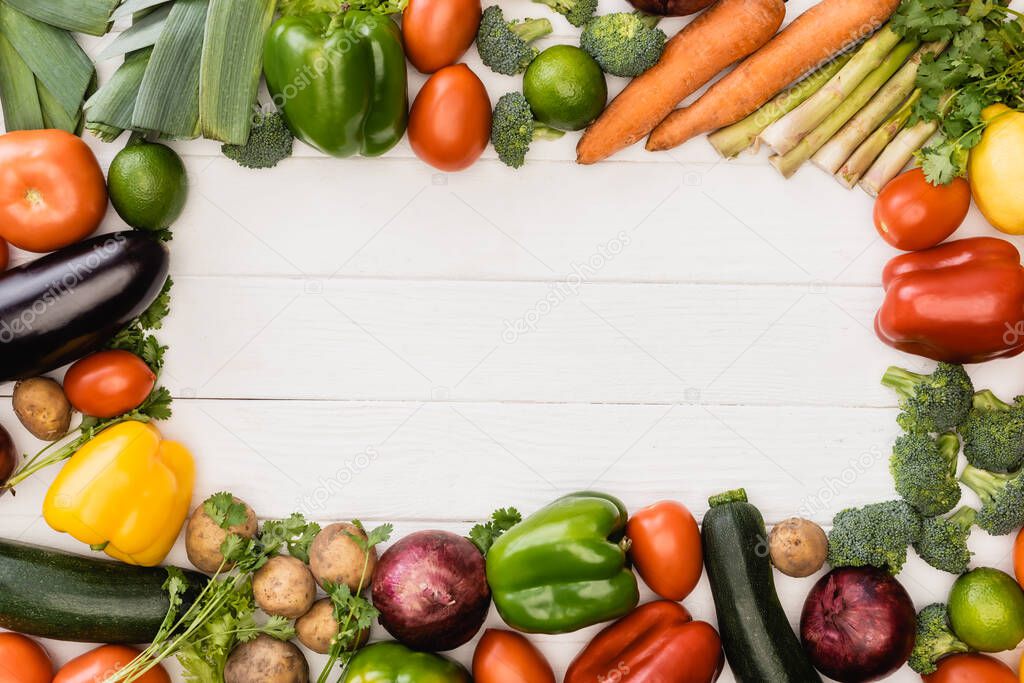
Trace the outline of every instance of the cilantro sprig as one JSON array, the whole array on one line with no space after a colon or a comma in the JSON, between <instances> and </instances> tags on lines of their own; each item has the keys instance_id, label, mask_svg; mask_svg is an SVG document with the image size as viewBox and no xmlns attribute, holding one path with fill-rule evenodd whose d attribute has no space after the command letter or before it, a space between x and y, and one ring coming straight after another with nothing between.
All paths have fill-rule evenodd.
<instances>
[{"instance_id":1,"label":"cilantro sprig","mask_svg":"<svg viewBox=\"0 0 1024 683\"><path fill-rule=\"evenodd\" d=\"M522 521L522 516L515 507L499 509L492 513L491 519L485 523L476 525L470 530L469 538L485 557L496 540L507 531L517 524Z\"/></svg>"}]
</instances>

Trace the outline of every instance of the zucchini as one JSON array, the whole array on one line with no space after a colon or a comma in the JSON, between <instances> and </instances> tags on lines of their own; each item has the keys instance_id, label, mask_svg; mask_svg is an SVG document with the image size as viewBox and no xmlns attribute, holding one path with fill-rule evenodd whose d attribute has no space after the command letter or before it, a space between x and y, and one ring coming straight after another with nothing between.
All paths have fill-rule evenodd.
<instances>
[{"instance_id":1,"label":"zucchini","mask_svg":"<svg viewBox=\"0 0 1024 683\"><path fill-rule=\"evenodd\" d=\"M80 556L0 538L0 627L38 637L83 642L133 644L150 642L155 635L169 608L169 599L163 587L168 571L159 567L146 568ZM184 611L209 579L198 572L183 571L193 589L185 594Z\"/></svg>"},{"instance_id":2,"label":"zucchini","mask_svg":"<svg viewBox=\"0 0 1024 683\"><path fill-rule=\"evenodd\" d=\"M709 498L710 508L701 524L705 564L715 604L724 649L735 678L742 683L821 683L820 676L809 662L777 596L768 554L765 550L768 537L763 519L757 508L748 503L745 491L740 489Z\"/></svg>"}]
</instances>

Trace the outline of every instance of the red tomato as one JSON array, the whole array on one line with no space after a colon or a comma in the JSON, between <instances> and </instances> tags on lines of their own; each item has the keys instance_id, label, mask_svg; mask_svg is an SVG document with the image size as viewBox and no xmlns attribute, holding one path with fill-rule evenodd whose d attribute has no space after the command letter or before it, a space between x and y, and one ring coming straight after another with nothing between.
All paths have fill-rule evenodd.
<instances>
[{"instance_id":1,"label":"red tomato","mask_svg":"<svg viewBox=\"0 0 1024 683\"><path fill-rule=\"evenodd\" d=\"M636 568L647 585L661 597L675 601L682 601L697 585L703 570L702 546L699 528L695 519L685 506L675 501L661 501L638 511L629 519L626 534L631 541L630 556Z\"/></svg>"},{"instance_id":2,"label":"red tomato","mask_svg":"<svg viewBox=\"0 0 1024 683\"><path fill-rule=\"evenodd\" d=\"M449 172L460 171L472 165L480 156L488 144L491 122L491 105L486 89L478 77L463 63L443 68L430 77L417 96L411 108L408 127L409 140L414 151L420 159L440 170Z\"/></svg>"},{"instance_id":3,"label":"red tomato","mask_svg":"<svg viewBox=\"0 0 1024 683\"><path fill-rule=\"evenodd\" d=\"M475 683L556 683L553 670L542 654L523 635L505 630L487 629L478 644L473 657L472 672Z\"/></svg>"},{"instance_id":4,"label":"red tomato","mask_svg":"<svg viewBox=\"0 0 1024 683\"><path fill-rule=\"evenodd\" d=\"M970 207L971 193L969 183L961 177L944 186L933 186L927 181L921 168L915 168L896 177L885 186L879 194L874 207L874 222L880 236L893 247L906 251L913 251L930 248L944 241L962 224Z\"/></svg>"},{"instance_id":5,"label":"red tomato","mask_svg":"<svg viewBox=\"0 0 1024 683\"><path fill-rule=\"evenodd\" d=\"M926 683L1018 683L1017 678L1008 666L996 659L980 654L956 654L939 660L937 672L921 676Z\"/></svg>"},{"instance_id":6,"label":"red tomato","mask_svg":"<svg viewBox=\"0 0 1024 683\"><path fill-rule=\"evenodd\" d=\"M64 390L67 397L76 410L93 417L106 418L118 416L137 408L149 395L155 384L156 376L143 360L130 352L121 350L110 350L95 353L76 362L68 369L64 381Z\"/></svg>"},{"instance_id":7,"label":"red tomato","mask_svg":"<svg viewBox=\"0 0 1024 683\"><path fill-rule=\"evenodd\" d=\"M18 633L5 632L0 634L0 683L49 683L53 677L53 668L45 649L35 641Z\"/></svg>"},{"instance_id":8,"label":"red tomato","mask_svg":"<svg viewBox=\"0 0 1024 683\"><path fill-rule=\"evenodd\" d=\"M456 63L474 41L481 20L482 12L480 0L410 0L402 16L402 30L407 57L416 69L423 73L433 73L442 68Z\"/></svg>"},{"instance_id":9,"label":"red tomato","mask_svg":"<svg viewBox=\"0 0 1024 683\"><path fill-rule=\"evenodd\" d=\"M7 243L0 237L0 272L4 271L7 267L9 263L9 248Z\"/></svg>"},{"instance_id":10,"label":"red tomato","mask_svg":"<svg viewBox=\"0 0 1024 683\"><path fill-rule=\"evenodd\" d=\"M139 652L133 648L122 645L104 645L88 652L70 661L62 667L53 679L53 683L101 683L132 661ZM161 665L157 665L136 680L140 683L170 683L170 677Z\"/></svg>"},{"instance_id":11,"label":"red tomato","mask_svg":"<svg viewBox=\"0 0 1024 683\"><path fill-rule=\"evenodd\" d=\"M0 236L18 248L35 252L48 252L77 242L94 233L107 211L107 193L103 172L91 150L79 137L60 130L15 131L0 136Z\"/></svg>"},{"instance_id":12,"label":"red tomato","mask_svg":"<svg viewBox=\"0 0 1024 683\"><path fill-rule=\"evenodd\" d=\"M1017 533L1013 549L1013 561L1015 578L1020 585L1024 588L1024 528Z\"/></svg>"}]
</instances>

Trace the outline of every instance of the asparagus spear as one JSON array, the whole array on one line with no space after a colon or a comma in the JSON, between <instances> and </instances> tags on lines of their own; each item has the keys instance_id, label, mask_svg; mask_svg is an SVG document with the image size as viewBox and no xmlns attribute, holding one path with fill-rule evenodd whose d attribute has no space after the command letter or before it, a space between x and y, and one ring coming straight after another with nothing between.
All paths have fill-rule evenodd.
<instances>
[{"instance_id":1,"label":"asparagus spear","mask_svg":"<svg viewBox=\"0 0 1024 683\"><path fill-rule=\"evenodd\" d=\"M791 150L847 98L856 87L876 69L900 41L900 37L887 24L866 41L847 64L820 89L792 111L762 132L759 138L779 154L785 154Z\"/></svg>"},{"instance_id":2,"label":"asparagus spear","mask_svg":"<svg viewBox=\"0 0 1024 683\"><path fill-rule=\"evenodd\" d=\"M904 127L909 119L915 105L921 94L921 90L915 90L904 104L895 112L856 149L835 174L838 181L848 189L854 186L886 147Z\"/></svg>"},{"instance_id":3,"label":"asparagus spear","mask_svg":"<svg viewBox=\"0 0 1024 683\"><path fill-rule=\"evenodd\" d=\"M908 128L904 128L896 137L882 152L863 177L859 183L860 187L871 196L876 196L889 181L901 172L916 152L922 148L935 133L938 129L938 121L922 121Z\"/></svg>"}]
</instances>

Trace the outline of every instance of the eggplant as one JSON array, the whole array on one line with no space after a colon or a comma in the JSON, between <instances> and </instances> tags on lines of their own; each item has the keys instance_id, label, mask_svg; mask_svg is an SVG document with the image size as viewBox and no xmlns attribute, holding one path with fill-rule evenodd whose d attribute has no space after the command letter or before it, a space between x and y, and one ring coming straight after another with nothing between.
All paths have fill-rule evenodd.
<instances>
[{"instance_id":1,"label":"eggplant","mask_svg":"<svg viewBox=\"0 0 1024 683\"><path fill-rule=\"evenodd\" d=\"M0 381L24 379L46 373L103 348L116 333L145 310L159 295L168 275L169 255L165 246L143 232L124 231L96 236L0 274Z\"/></svg>"}]
</instances>

